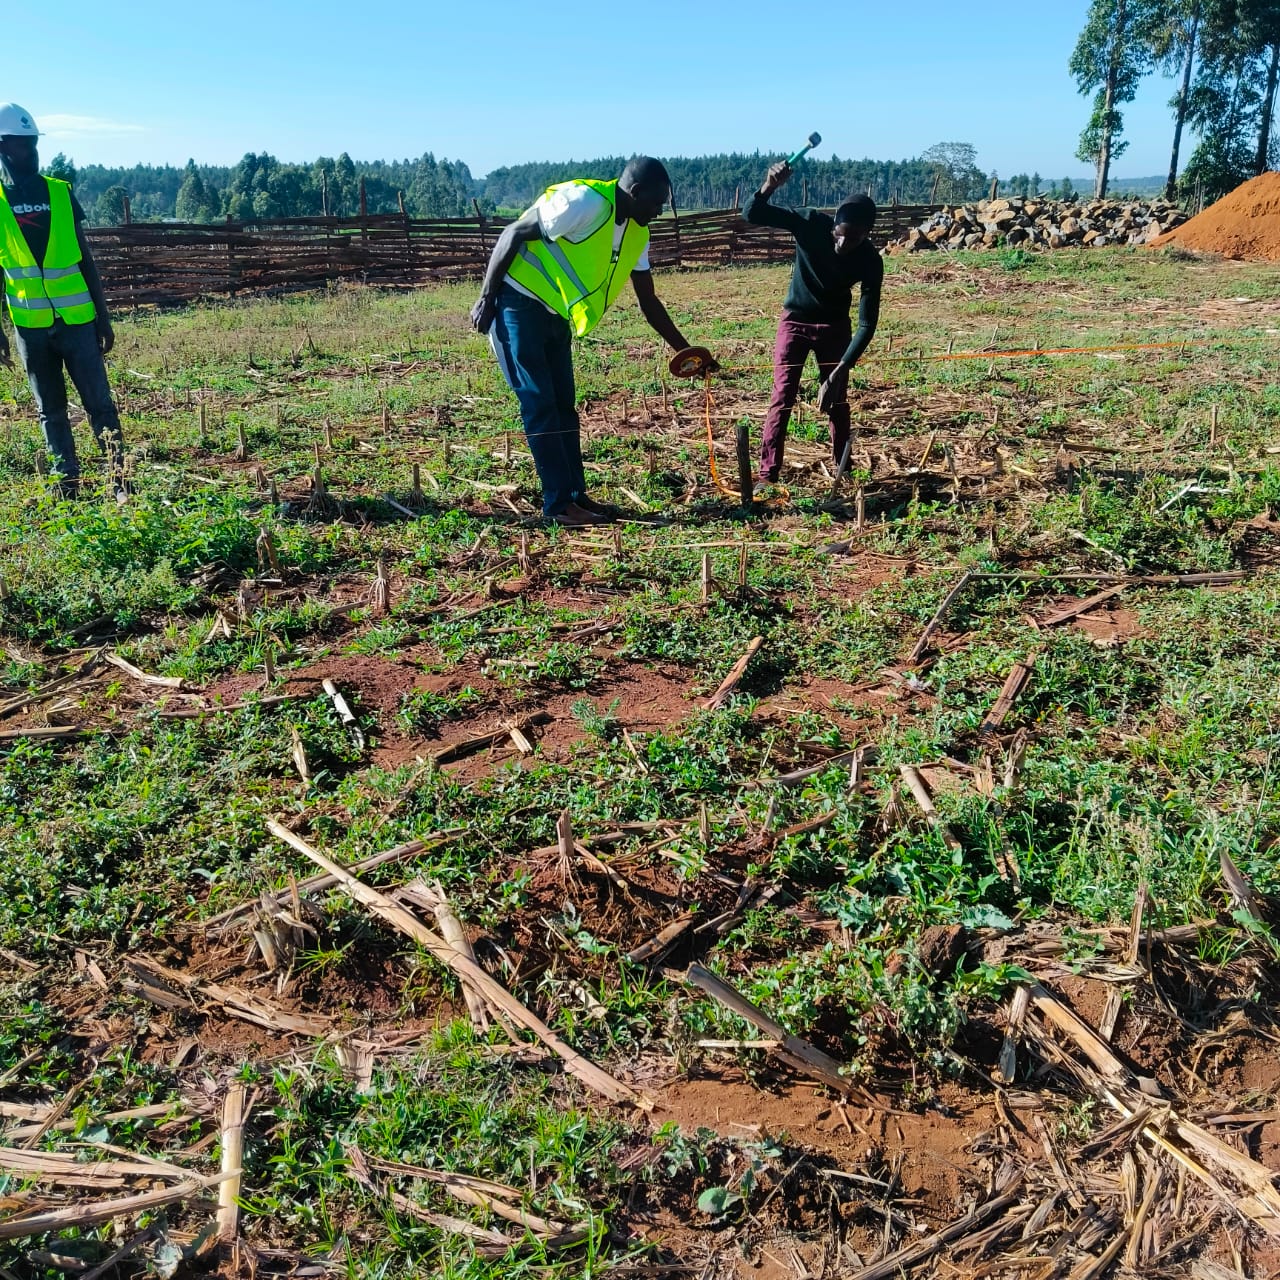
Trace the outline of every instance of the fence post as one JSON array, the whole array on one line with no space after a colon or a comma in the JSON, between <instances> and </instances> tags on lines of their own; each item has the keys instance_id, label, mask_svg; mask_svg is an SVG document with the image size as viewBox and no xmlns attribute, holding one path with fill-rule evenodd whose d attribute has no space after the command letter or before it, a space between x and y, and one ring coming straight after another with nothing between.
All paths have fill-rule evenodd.
<instances>
[{"instance_id":1,"label":"fence post","mask_svg":"<svg viewBox=\"0 0 1280 1280\"><path fill-rule=\"evenodd\" d=\"M406 254L405 270L410 279L416 282L416 278L412 240L410 230L410 222L405 203L404 192L400 189L397 193L398 204L403 220Z\"/></svg>"}]
</instances>

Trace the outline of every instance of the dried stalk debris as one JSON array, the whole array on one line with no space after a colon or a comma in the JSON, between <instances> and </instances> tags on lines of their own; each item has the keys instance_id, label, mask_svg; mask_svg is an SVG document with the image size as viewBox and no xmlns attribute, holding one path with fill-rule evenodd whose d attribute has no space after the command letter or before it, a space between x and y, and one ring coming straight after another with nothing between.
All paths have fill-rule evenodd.
<instances>
[{"instance_id":1,"label":"dried stalk debris","mask_svg":"<svg viewBox=\"0 0 1280 1280\"><path fill-rule=\"evenodd\" d=\"M612 1102L623 1102L646 1108L653 1106L650 1099L610 1075L575 1051L539 1018L517 1000L483 969L449 945L443 938L428 929L409 912L384 895L364 884L342 867L313 848L273 818L265 824L270 832L310 858L338 880L354 898L392 926L413 939L482 994L494 1012L531 1031L562 1059L567 1070L594 1091Z\"/></svg>"}]
</instances>

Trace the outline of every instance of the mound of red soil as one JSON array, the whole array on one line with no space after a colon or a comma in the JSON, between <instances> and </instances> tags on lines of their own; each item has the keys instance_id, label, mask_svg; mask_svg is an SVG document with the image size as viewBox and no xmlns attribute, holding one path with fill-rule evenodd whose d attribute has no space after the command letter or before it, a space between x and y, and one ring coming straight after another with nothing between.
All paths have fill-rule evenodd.
<instances>
[{"instance_id":1,"label":"mound of red soil","mask_svg":"<svg viewBox=\"0 0 1280 1280\"><path fill-rule=\"evenodd\" d=\"M1231 258L1251 258L1280 262L1280 172L1270 171L1246 182L1177 228L1151 241L1152 247L1174 244L1186 249L1215 254Z\"/></svg>"}]
</instances>

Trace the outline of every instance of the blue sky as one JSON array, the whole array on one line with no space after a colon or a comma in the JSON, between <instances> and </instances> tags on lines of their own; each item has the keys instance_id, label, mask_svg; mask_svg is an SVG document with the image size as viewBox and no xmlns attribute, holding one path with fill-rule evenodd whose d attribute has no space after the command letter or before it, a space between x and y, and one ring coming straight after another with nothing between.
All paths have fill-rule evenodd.
<instances>
[{"instance_id":1,"label":"blue sky","mask_svg":"<svg viewBox=\"0 0 1280 1280\"><path fill-rule=\"evenodd\" d=\"M425 151L466 161L477 176L510 162L646 152L664 155L793 150L815 128L824 136L816 155L905 159L944 139L973 143L983 170L1040 172L1046 181L1088 172L1073 152L1088 111L1066 70L1088 3L980 8L953 0L795 5L652 0L644 5L557 3L353 3L224 0L187 5L140 0L115 5L66 0L59 5L7 4L4 24L7 70L0 96L25 105L49 135L41 145L47 158L60 149L80 163L185 162L232 163L250 149L293 161L346 151L358 159L415 156ZM1172 81L1156 76L1124 111L1129 149L1112 168L1121 177L1164 173L1168 162Z\"/></svg>"}]
</instances>

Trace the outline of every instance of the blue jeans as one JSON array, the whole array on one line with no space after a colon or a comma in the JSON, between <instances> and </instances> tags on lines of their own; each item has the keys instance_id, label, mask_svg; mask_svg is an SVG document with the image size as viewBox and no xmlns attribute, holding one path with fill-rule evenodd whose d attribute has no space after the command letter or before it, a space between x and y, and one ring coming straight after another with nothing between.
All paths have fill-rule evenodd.
<instances>
[{"instance_id":1,"label":"blue jeans","mask_svg":"<svg viewBox=\"0 0 1280 1280\"><path fill-rule=\"evenodd\" d=\"M503 376L518 399L524 430L543 491L543 511L546 516L560 515L568 504L586 494L572 360L571 331L568 322L533 299L504 284L500 293L489 339Z\"/></svg>"},{"instance_id":2,"label":"blue jeans","mask_svg":"<svg viewBox=\"0 0 1280 1280\"><path fill-rule=\"evenodd\" d=\"M33 394L47 445L55 460L57 469L65 480L75 480L81 472L67 410L68 404L64 372L71 377L100 448L114 451L117 467L123 452L119 418L111 393L94 323L67 325L59 317L50 328L14 327L15 343Z\"/></svg>"}]
</instances>

